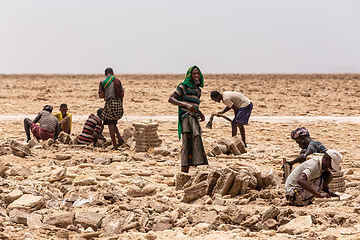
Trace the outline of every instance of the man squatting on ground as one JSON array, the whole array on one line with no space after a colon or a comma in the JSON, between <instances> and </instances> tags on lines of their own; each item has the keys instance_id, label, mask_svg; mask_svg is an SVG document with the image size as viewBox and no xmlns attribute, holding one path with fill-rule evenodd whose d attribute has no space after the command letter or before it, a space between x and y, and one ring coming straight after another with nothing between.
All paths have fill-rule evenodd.
<instances>
[{"instance_id":1,"label":"man squatting on ground","mask_svg":"<svg viewBox=\"0 0 360 240\"><path fill-rule=\"evenodd\" d=\"M58 136L59 132L58 124L58 120L55 116L51 114L53 107L49 105L45 105L42 111L41 110L32 122L29 118L24 118L24 126L27 137L27 141L28 143L31 139L30 133L30 129L31 131L35 137L39 140L46 140L51 138L55 140ZM36 125L39 121L40 125Z\"/></svg>"},{"instance_id":2,"label":"man squatting on ground","mask_svg":"<svg viewBox=\"0 0 360 240\"><path fill-rule=\"evenodd\" d=\"M84 125L83 129L81 133L78 137L78 143L80 144L84 144L88 145L94 143L94 147L97 140L98 139L102 139L105 143L106 139L102 134L102 132L104 127L101 120L102 118L103 108L99 108L97 111L97 115L91 114L89 116Z\"/></svg>"},{"instance_id":3,"label":"man squatting on ground","mask_svg":"<svg viewBox=\"0 0 360 240\"><path fill-rule=\"evenodd\" d=\"M67 105L64 103L60 105L60 112L55 113L54 116L58 119L59 123L59 130L60 132L63 131L68 134L72 133L71 132L72 124L72 114L67 112L68 110Z\"/></svg>"},{"instance_id":4,"label":"man squatting on ground","mask_svg":"<svg viewBox=\"0 0 360 240\"><path fill-rule=\"evenodd\" d=\"M237 128L238 126L240 131L242 140L246 148L245 130L244 125L247 125L253 108L253 105L249 99L242 94L237 92L227 91L223 92L223 94L217 91L211 91L211 99L216 102L220 103L221 100L226 106L226 107L223 111L217 113L219 114L223 114L231 109L233 109L235 117L232 122L232 137L236 136L237 132Z\"/></svg>"},{"instance_id":5,"label":"man squatting on ground","mask_svg":"<svg viewBox=\"0 0 360 240\"><path fill-rule=\"evenodd\" d=\"M98 94L100 98L104 98L105 102L106 102L102 116L104 121L103 124L109 126L109 131L113 146L113 150L117 150L119 145L120 147L124 142L116 125L118 121L123 115L123 104L124 90L120 80L114 77L114 72L112 68L105 68L105 74L106 78L100 81ZM117 141L115 140L117 136Z\"/></svg>"},{"instance_id":6,"label":"man squatting on ground","mask_svg":"<svg viewBox=\"0 0 360 240\"><path fill-rule=\"evenodd\" d=\"M330 190L328 185L332 179L332 175L329 169L332 169L336 171L340 171L340 164L342 161L342 155L338 151L334 150L327 150L327 151L322 158L313 158L306 161L302 163L294 169L288 177L285 182L285 195L290 204L296 206L305 206L311 204L314 197L322 198L327 197L340 197Z\"/></svg>"},{"instance_id":7,"label":"man squatting on ground","mask_svg":"<svg viewBox=\"0 0 360 240\"><path fill-rule=\"evenodd\" d=\"M181 83L178 86L174 93L169 98L168 102L178 106L178 130L179 140L182 136L181 163L181 172L188 172L190 166L204 165L208 164L201 137L202 131L198 120L205 121L205 116L199 109L201 93L201 89L204 85L204 79L200 70L197 66L193 66L188 69L185 80Z\"/></svg>"},{"instance_id":8,"label":"man squatting on ground","mask_svg":"<svg viewBox=\"0 0 360 240\"><path fill-rule=\"evenodd\" d=\"M294 164L299 162L301 163L305 161L306 161L307 156L314 153L324 153L328 150L326 148L321 142L312 140L310 137L309 132L305 127L299 127L291 132L291 138L294 139L301 149L299 156L292 161L284 163L290 165L290 170Z\"/></svg>"}]
</instances>

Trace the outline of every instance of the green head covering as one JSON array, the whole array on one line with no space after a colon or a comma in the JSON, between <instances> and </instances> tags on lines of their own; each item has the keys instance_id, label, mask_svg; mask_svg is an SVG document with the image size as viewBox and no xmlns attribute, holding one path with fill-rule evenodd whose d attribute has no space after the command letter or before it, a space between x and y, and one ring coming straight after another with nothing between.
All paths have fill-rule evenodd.
<instances>
[{"instance_id":1,"label":"green head covering","mask_svg":"<svg viewBox=\"0 0 360 240\"><path fill-rule=\"evenodd\" d=\"M200 76L200 84L201 85L197 86L202 88L204 85L204 80L201 70L195 65L191 67L190 67L187 72L186 75L184 82L180 83L185 85L192 89L196 87L194 84L193 80L192 79L191 74L193 69L196 68L199 70Z\"/></svg>"},{"instance_id":2,"label":"green head covering","mask_svg":"<svg viewBox=\"0 0 360 240\"><path fill-rule=\"evenodd\" d=\"M183 84L187 86L192 89L196 88L197 87L201 87L201 89L204 85L204 79L201 70L195 65L188 69L186 75L185 80L181 83L179 84ZM191 76L192 72L192 71L195 67L196 68L199 70L200 76L200 84L199 86L195 86ZM181 108L179 105L178 110L178 131L179 141L181 138L182 131L181 118ZM180 100L182 99L177 99Z\"/></svg>"}]
</instances>

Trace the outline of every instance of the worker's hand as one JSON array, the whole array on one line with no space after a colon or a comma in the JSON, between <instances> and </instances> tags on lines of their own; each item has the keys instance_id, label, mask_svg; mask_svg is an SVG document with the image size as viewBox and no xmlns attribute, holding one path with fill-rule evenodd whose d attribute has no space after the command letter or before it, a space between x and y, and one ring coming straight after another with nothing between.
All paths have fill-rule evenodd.
<instances>
[{"instance_id":1,"label":"worker's hand","mask_svg":"<svg viewBox=\"0 0 360 240\"><path fill-rule=\"evenodd\" d=\"M319 199L320 198L331 198L331 195L329 193L324 192L320 193Z\"/></svg>"},{"instance_id":2,"label":"worker's hand","mask_svg":"<svg viewBox=\"0 0 360 240\"><path fill-rule=\"evenodd\" d=\"M329 189L328 194L332 197L336 197L340 198L340 196L339 195L335 193L330 190Z\"/></svg>"},{"instance_id":3,"label":"worker's hand","mask_svg":"<svg viewBox=\"0 0 360 240\"><path fill-rule=\"evenodd\" d=\"M191 104L187 104L186 108L192 113L195 113L196 112L196 108L192 105Z\"/></svg>"},{"instance_id":4,"label":"worker's hand","mask_svg":"<svg viewBox=\"0 0 360 240\"><path fill-rule=\"evenodd\" d=\"M218 115L222 115L224 113L222 111L217 113Z\"/></svg>"},{"instance_id":5,"label":"worker's hand","mask_svg":"<svg viewBox=\"0 0 360 240\"><path fill-rule=\"evenodd\" d=\"M292 170L292 166L291 162L290 162L287 161L283 163L282 168L283 169L284 169L284 165L289 165L290 167L290 172Z\"/></svg>"},{"instance_id":6,"label":"worker's hand","mask_svg":"<svg viewBox=\"0 0 360 240\"><path fill-rule=\"evenodd\" d=\"M202 114L199 115L200 119L200 122L205 121L205 116Z\"/></svg>"}]
</instances>

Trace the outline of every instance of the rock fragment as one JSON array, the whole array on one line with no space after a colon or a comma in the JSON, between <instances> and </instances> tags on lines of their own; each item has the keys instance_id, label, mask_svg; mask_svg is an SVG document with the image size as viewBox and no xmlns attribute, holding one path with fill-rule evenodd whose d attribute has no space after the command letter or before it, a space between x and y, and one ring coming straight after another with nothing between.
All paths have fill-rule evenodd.
<instances>
[{"instance_id":1,"label":"rock fragment","mask_svg":"<svg viewBox=\"0 0 360 240\"><path fill-rule=\"evenodd\" d=\"M33 173L30 168L29 168L25 166L16 166L18 167L11 168L9 174L11 176L21 176L25 178L28 178L29 176L33 174Z\"/></svg>"},{"instance_id":2,"label":"rock fragment","mask_svg":"<svg viewBox=\"0 0 360 240\"><path fill-rule=\"evenodd\" d=\"M155 223L152 227L152 230L155 231L161 231L171 229L172 227L171 219L166 217L159 217L155 219Z\"/></svg>"},{"instance_id":3,"label":"rock fragment","mask_svg":"<svg viewBox=\"0 0 360 240\"><path fill-rule=\"evenodd\" d=\"M212 194L218 193L222 195L226 195L229 191L232 186L232 185L237 174L238 173L229 168L225 168L222 172L220 178L218 179L216 184L213 190Z\"/></svg>"},{"instance_id":4,"label":"rock fragment","mask_svg":"<svg viewBox=\"0 0 360 240\"><path fill-rule=\"evenodd\" d=\"M207 181L203 181L199 183L185 189L184 190L185 195L184 196L182 200L182 202L188 203L194 200L202 197L206 195L209 185Z\"/></svg>"},{"instance_id":5,"label":"rock fragment","mask_svg":"<svg viewBox=\"0 0 360 240\"><path fill-rule=\"evenodd\" d=\"M97 185L97 180L95 176L89 175L77 175L73 181L74 186L82 186Z\"/></svg>"},{"instance_id":6,"label":"rock fragment","mask_svg":"<svg viewBox=\"0 0 360 240\"><path fill-rule=\"evenodd\" d=\"M10 220L15 223L26 225L27 225L27 218L29 214L28 212L17 210L19 209L14 209L9 212L9 214Z\"/></svg>"},{"instance_id":7,"label":"rock fragment","mask_svg":"<svg viewBox=\"0 0 360 240\"><path fill-rule=\"evenodd\" d=\"M293 219L288 223L279 227L278 232L282 233L293 234L299 234L308 230L312 227L312 220L310 215L306 215L308 216L300 216L294 219Z\"/></svg>"},{"instance_id":8,"label":"rock fragment","mask_svg":"<svg viewBox=\"0 0 360 240\"><path fill-rule=\"evenodd\" d=\"M63 131L61 131L58 136L58 141L61 143L66 144L70 144L71 140L71 139L70 135L66 133Z\"/></svg>"},{"instance_id":9,"label":"rock fragment","mask_svg":"<svg viewBox=\"0 0 360 240\"><path fill-rule=\"evenodd\" d=\"M41 214L34 212L32 213L30 213L27 217L27 226L31 229L36 229L43 228L44 226L43 222L42 224L43 216Z\"/></svg>"},{"instance_id":10,"label":"rock fragment","mask_svg":"<svg viewBox=\"0 0 360 240\"><path fill-rule=\"evenodd\" d=\"M35 138L32 139L28 142L29 146L28 144L29 148L35 147L33 146L39 145L39 143L37 139Z\"/></svg>"},{"instance_id":11,"label":"rock fragment","mask_svg":"<svg viewBox=\"0 0 360 240\"><path fill-rule=\"evenodd\" d=\"M104 157L98 157L100 158L96 158L94 161L94 164L109 165L111 162L110 158Z\"/></svg>"},{"instance_id":12,"label":"rock fragment","mask_svg":"<svg viewBox=\"0 0 360 240\"><path fill-rule=\"evenodd\" d=\"M72 155L70 154L56 154L55 158L58 160L67 160L72 158Z\"/></svg>"},{"instance_id":13,"label":"rock fragment","mask_svg":"<svg viewBox=\"0 0 360 240\"><path fill-rule=\"evenodd\" d=\"M215 187L218 180L221 175L221 172L219 170L215 170L211 172L210 173L206 181L210 184L209 185L207 192L207 195L211 195L213 191L214 187Z\"/></svg>"},{"instance_id":14,"label":"rock fragment","mask_svg":"<svg viewBox=\"0 0 360 240\"><path fill-rule=\"evenodd\" d=\"M61 213L56 213L51 216L44 221L45 224L47 224L62 228L66 228L70 225L74 225L75 213L69 212L59 212Z\"/></svg>"},{"instance_id":15,"label":"rock fragment","mask_svg":"<svg viewBox=\"0 0 360 240\"><path fill-rule=\"evenodd\" d=\"M53 170L49 178L49 182L61 181L62 180L66 177L66 173L67 169L65 168L58 167L54 170Z\"/></svg>"},{"instance_id":16,"label":"rock fragment","mask_svg":"<svg viewBox=\"0 0 360 240\"><path fill-rule=\"evenodd\" d=\"M179 173L175 175L175 189L176 191L181 190L186 183L190 180L191 176L191 174L182 172L179 172Z\"/></svg>"},{"instance_id":17,"label":"rock fragment","mask_svg":"<svg viewBox=\"0 0 360 240\"><path fill-rule=\"evenodd\" d=\"M4 177L6 170L7 172L8 167L3 164L1 160L0 161L0 177Z\"/></svg>"},{"instance_id":18,"label":"rock fragment","mask_svg":"<svg viewBox=\"0 0 360 240\"><path fill-rule=\"evenodd\" d=\"M33 211L37 210L43 207L45 203L45 198L41 196L34 196L29 194L25 194L13 202L8 206L8 209L21 209Z\"/></svg>"},{"instance_id":19,"label":"rock fragment","mask_svg":"<svg viewBox=\"0 0 360 240\"><path fill-rule=\"evenodd\" d=\"M4 196L5 202L5 203L9 204L21 197L23 194L22 190L16 189L14 190L13 191L9 193Z\"/></svg>"},{"instance_id":20,"label":"rock fragment","mask_svg":"<svg viewBox=\"0 0 360 240\"><path fill-rule=\"evenodd\" d=\"M269 219L276 219L279 214L280 214L280 210L276 207L274 206L272 206L264 212L262 214L262 221L264 222Z\"/></svg>"},{"instance_id":21,"label":"rock fragment","mask_svg":"<svg viewBox=\"0 0 360 240\"><path fill-rule=\"evenodd\" d=\"M104 231L106 236L118 234L120 231L122 226L122 222L121 219L115 218L113 217L115 216L106 216L102 219L101 226L101 227Z\"/></svg>"},{"instance_id":22,"label":"rock fragment","mask_svg":"<svg viewBox=\"0 0 360 240\"><path fill-rule=\"evenodd\" d=\"M10 147L12 151L13 155L21 157L25 157L26 156L31 155L31 151L29 147L18 142L14 140L11 140L10 145Z\"/></svg>"},{"instance_id":23,"label":"rock fragment","mask_svg":"<svg viewBox=\"0 0 360 240\"><path fill-rule=\"evenodd\" d=\"M89 227L96 231L100 226L101 224L101 222L105 215L93 212L80 212L82 213L77 213L75 217L74 223L82 225L85 229Z\"/></svg>"}]
</instances>

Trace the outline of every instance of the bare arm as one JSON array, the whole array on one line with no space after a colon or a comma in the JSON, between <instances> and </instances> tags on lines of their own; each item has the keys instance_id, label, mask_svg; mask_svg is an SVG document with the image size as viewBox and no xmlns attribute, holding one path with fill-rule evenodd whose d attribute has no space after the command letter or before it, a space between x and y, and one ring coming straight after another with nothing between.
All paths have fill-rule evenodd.
<instances>
[{"instance_id":1,"label":"bare arm","mask_svg":"<svg viewBox=\"0 0 360 240\"><path fill-rule=\"evenodd\" d=\"M104 141L106 141L106 139L103 135L98 133L94 131L93 136L95 139L100 139Z\"/></svg>"},{"instance_id":2,"label":"bare arm","mask_svg":"<svg viewBox=\"0 0 360 240\"><path fill-rule=\"evenodd\" d=\"M68 116L66 116L63 120L58 123L61 124L62 124L68 121L69 121L70 117Z\"/></svg>"},{"instance_id":3,"label":"bare arm","mask_svg":"<svg viewBox=\"0 0 360 240\"><path fill-rule=\"evenodd\" d=\"M33 121L33 123L37 123L40 119L41 118L41 114L38 114Z\"/></svg>"},{"instance_id":4,"label":"bare arm","mask_svg":"<svg viewBox=\"0 0 360 240\"><path fill-rule=\"evenodd\" d=\"M306 157L314 152L312 151L314 150L308 149L304 152L306 153L301 154L296 158L292 161L290 161L290 165L292 165L299 162L301 163L305 161L306 161Z\"/></svg>"},{"instance_id":5,"label":"bare arm","mask_svg":"<svg viewBox=\"0 0 360 240\"><path fill-rule=\"evenodd\" d=\"M226 107L223 111L217 113L219 114L223 114L228 111L232 109L227 106Z\"/></svg>"},{"instance_id":6,"label":"bare arm","mask_svg":"<svg viewBox=\"0 0 360 240\"><path fill-rule=\"evenodd\" d=\"M308 191L314 195L316 197L321 198L328 197L326 198L332 197L327 193L322 193L318 192L311 186L307 180L307 175L304 173L303 172L297 180L297 183L304 189Z\"/></svg>"},{"instance_id":7,"label":"bare arm","mask_svg":"<svg viewBox=\"0 0 360 240\"><path fill-rule=\"evenodd\" d=\"M101 126L100 127L100 131L98 132L95 130L94 129L93 136L95 139L100 139L104 141L106 141L106 139L102 134L104 126L103 124L100 124L96 126ZM97 128L99 127L95 127Z\"/></svg>"},{"instance_id":8,"label":"bare arm","mask_svg":"<svg viewBox=\"0 0 360 240\"><path fill-rule=\"evenodd\" d=\"M200 122L205 121L205 117L203 113L199 110L197 110L198 113L200 118Z\"/></svg>"},{"instance_id":9,"label":"bare arm","mask_svg":"<svg viewBox=\"0 0 360 240\"><path fill-rule=\"evenodd\" d=\"M196 112L196 108L192 105L176 99L177 95L174 93L169 97L168 102L173 104L177 106L179 106L186 107L189 111L193 113Z\"/></svg>"}]
</instances>

